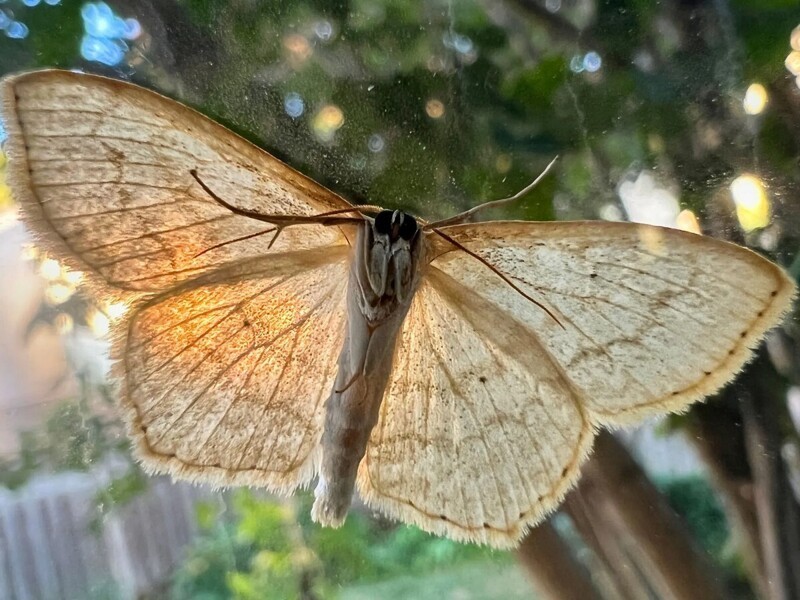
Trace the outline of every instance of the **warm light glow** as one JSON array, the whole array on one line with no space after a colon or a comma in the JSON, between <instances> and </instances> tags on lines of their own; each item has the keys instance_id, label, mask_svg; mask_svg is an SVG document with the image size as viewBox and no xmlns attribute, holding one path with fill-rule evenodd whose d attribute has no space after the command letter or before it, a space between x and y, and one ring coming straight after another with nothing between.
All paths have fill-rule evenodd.
<instances>
[{"instance_id":1,"label":"warm light glow","mask_svg":"<svg viewBox=\"0 0 800 600\"><path fill-rule=\"evenodd\" d=\"M800 51L796 50L790 53L787 57L785 61L785 66L792 74L796 76L800 76Z\"/></svg>"},{"instance_id":2,"label":"warm light glow","mask_svg":"<svg viewBox=\"0 0 800 600\"><path fill-rule=\"evenodd\" d=\"M304 62L313 54L313 50L308 41L304 36L297 34L290 34L285 37L283 41L284 46L290 54L291 58L300 63Z\"/></svg>"},{"instance_id":3,"label":"warm light glow","mask_svg":"<svg viewBox=\"0 0 800 600\"><path fill-rule=\"evenodd\" d=\"M22 250L22 256L23 260L31 261L39 258L40 254L40 250L33 244L28 244L23 245Z\"/></svg>"},{"instance_id":4,"label":"warm light glow","mask_svg":"<svg viewBox=\"0 0 800 600\"><path fill-rule=\"evenodd\" d=\"M665 256L667 248L664 242L664 235L660 229L653 227L643 227L638 230L640 241L648 253L655 256Z\"/></svg>"},{"instance_id":5,"label":"warm light glow","mask_svg":"<svg viewBox=\"0 0 800 600\"><path fill-rule=\"evenodd\" d=\"M5 176L6 156L4 152L0 149L0 230L4 229L15 223L17 218L15 207L10 188L5 182Z\"/></svg>"},{"instance_id":6,"label":"warm light glow","mask_svg":"<svg viewBox=\"0 0 800 600\"><path fill-rule=\"evenodd\" d=\"M431 99L427 101L425 108L427 115L432 118L435 119L441 118L445 112L445 106L440 100L436 99Z\"/></svg>"},{"instance_id":7,"label":"warm light glow","mask_svg":"<svg viewBox=\"0 0 800 600\"><path fill-rule=\"evenodd\" d=\"M110 322L108 317L99 310L92 310L87 317L87 323L93 334L97 337L103 337L108 333Z\"/></svg>"},{"instance_id":8,"label":"warm light glow","mask_svg":"<svg viewBox=\"0 0 800 600\"><path fill-rule=\"evenodd\" d=\"M512 164L512 159L510 155L504 153L497 156L495 163L495 167L497 171L502 174L508 173L511 168Z\"/></svg>"},{"instance_id":9,"label":"warm light glow","mask_svg":"<svg viewBox=\"0 0 800 600\"><path fill-rule=\"evenodd\" d=\"M768 101L768 95L764 86L758 83L752 83L747 90L743 102L745 112L750 115L756 115L761 113L764 109Z\"/></svg>"},{"instance_id":10,"label":"warm light glow","mask_svg":"<svg viewBox=\"0 0 800 600\"><path fill-rule=\"evenodd\" d=\"M104 312L110 319L114 320L118 319L124 315L128 308L126 304L119 302L107 305Z\"/></svg>"},{"instance_id":11,"label":"warm light glow","mask_svg":"<svg viewBox=\"0 0 800 600\"><path fill-rule=\"evenodd\" d=\"M74 322L72 317L68 314L64 313L59 313L54 320L54 325L56 329L60 334L64 334L68 333L72 330L74 326Z\"/></svg>"},{"instance_id":12,"label":"warm light glow","mask_svg":"<svg viewBox=\"0 0 800 600\"><path fill-rule=\"evenodd\" d=\"M800 24L793 29L790 35L790 44L793 50L800 51Z\"/></svg>"},{"instance_id":13,"label":"warm light glow","mask_svg":"<svg viewBox=\"0 0 800 600\"><path fill-rule=\"evenodd\" d=\"M634 180L630 175L626 177L619 186L618 193L629 220L635 222L670 227L674 226L675 220L680 210L678 197L673 191L656 179L653 173L649 171L640 171Z\"/></svg>"},{"instance_id":14,"label":"warm light glow","mask_svg":"<svg viewBox=\"0 0 800 600\"><path fill-rule=\"evenodd\" d=\"M83 279L84 274L80 271L74 271L64 268L62 271L62 278L68 283L76 287Z\"/></svg>"},{"instance_id":15,"label":"warm light glow","mask_svg":"<svg viewBox=\"0 0 800 600\"><path fill-rule=\"evenodd\" d=\"M74 294L75 290L73 287L60 283L52 283L45 289L45 298L48 303L52 305L58 305L65 302Z\"/></svg>"},{"instance_id":16,"label":"warm light glow","mask_svg":"<svg viewBox=\"0 0 800 600\"><path fill-rule=\"evenodd\" d=\"M344 115L341 109L334 105L330 104L323 107L314 117L312 123L312 127L317 137L323 141L330 141L335 133L344 123Z\"/></svg>"},{"instance_id":17,"label":"warm light glow","mask_svg":"<svg viewBox=\"0 0 800 600\"><path fill-rule=\"evenodd\" d=\"M764 227L769 223L770 214L769 201L763 184L759 178L753 175L746 174L736 178L730 185L731 192L736 208L737 217L742 228L746 231L750 231Z\"/></svg>"},{"instance_id":18,"label":"warm light glow","mask_svg":"<svg viewBox=\"0 0 800 600\"><path fill-rule=\"evenodd\" d=\"M61 265L57 260L50 258L47 259L43 260L39 268L40 275L46 279L52 281L61 277Z\"/></svg>"},{"instance_id":19,"label":"warm light glow","mask_svg":"<svg viewBox=\"0 0 800 600\"><path fill-rule=\"evenodd\" d=\"M695 214L691 210L685 209L678 214L676 218L676 227L681 230L697 234L701 233L700 225Z\"/></svg>"}]
</instances>

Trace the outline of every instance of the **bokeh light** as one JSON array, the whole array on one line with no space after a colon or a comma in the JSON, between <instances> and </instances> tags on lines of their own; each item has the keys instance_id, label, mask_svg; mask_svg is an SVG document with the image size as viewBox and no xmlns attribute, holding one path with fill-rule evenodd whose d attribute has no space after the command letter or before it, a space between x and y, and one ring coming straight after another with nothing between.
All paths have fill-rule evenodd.
<instances>
[{"instance_id":1,"label":"bokeh light","mask_svg":"<svg viewBox=\"0 0 800 600\"><path fill-rule=\"evenodd\" d=\"M384 138L378 134L374 134L370 136L367 144L368 148L371 152L376 153L380 152L384 149L385 145Z\"/></svg>"},{"instance_id":2,"label":"bokeh light","mask_svg":"<svg viewBox=\"0 0 800 600\"><path fill-rule=\"evenodd\" d=\"M697 234L701 234L701 229L697 218L693 211L684 208L677 216L675 220L675 224L676 228L689 232Z\"/></svg>"},{"instance_id":3,"label":"bokeh light","mask_svg":"<svg viewBox=\"0 0 800 600\"><path fill-rule=\"evenodd\" d=\"M431 99L426 102L425 108L426 114L430 117L434 119L438 119L442 117L445 113L445 106L440 100L436 99Z\"/></svg>"},{"instance_id":4,"label":"bokeh light","mask_svg":"<svg viewBox=\"0 0 800 600\"><path fill-rule=\"evenodd\" d=\"M509 172L512 166L512 159L511 155L506 153L502 153L496 157L495 162L495 168L497 172L501 174L505 174Z\"/></svg>"},{"instance_id":5,"label":"bokeh light","mask_svg":"<svg viewBox=\"0 0 800 600\"><path fill-rule=\"evenodd\" d=\"M647 224L670 227L674 227L679 211L678 197L669 190L659 184L651 173L647 171L641 171L635 179L629 178L620 184L618 192L623 205L630 221Z\"/></svg>"},{"instance_id":6,"label":"bokeh light","mask_svg":"<svg viewBox=\"0 0 800 600\"><path fill-rule=\"evenodd\" d=\"M764 86L758 83L752 83L747 89L743 102L743 106L746 113L750 115L756 115L761 113L764 109L768 101L768 93Z\"/></svg>"},{"instance_id":7,"label":"bokeh light","mask_svg":"<svg viewBox=\"0 0 800 600\"><path fill-rule=\"evenodd\" d=\"M16 206L11 194L11 190L5 181L6 154L0 149L0 230L4 229L16 222ZM4 130L0 130L0 142L1 144L5 134Z\"/></svg>"},{"instance_id":8,"label":"bokeh light","mask_svg":"<svg viewBox=\"0 0 800 600\"><path fill-rule=\"evenodd\" d=\"M65 313L60 313L56 315L54 321L54 325L59 334L63 335L68 333L72 331L74 327L74 320L69 314Z\"/></svg>"},{"instance_id":9,"label":"bokeh light","mask_svg":"<svg viewBox=\"0 0 800 600\"><path fill-rule=\"evenodd\" d=\"M305 104L303 99L298 93L290 92L284 97L284 109L287 115L293 118L298 118L305 112Z\"/></svg>"},{"instance_id":10,"label":"bokeh light","mask_svg":"<svg viewBox=\"0 0 800 600\"><path fill-rule=\"evenodd\" d=\"M113 66L122 62L128 50L127 45L120 40L116 40L84 36L82 41L80 50L83 57L88 60L98 62L109 66Z\"/></svg>"},{"instance_id":11,"label":"bokeh light","mask_svg":"<svg viewBox=\"0 0 800 600\"><path fill-rule=\"evenodd\" d=\"M792 50L785 60L785 66L792 74L796 76L800 76L800 50Z\"/></svg>"},{"instance_id":12,"label":"bokeh light","mask_svg":"<svg viewBox=\"0 0 800 600\"><path fill-rule=\"evenodd\" d=\"M344 114L340 108L332 104L325 106L317 112L312 121L312 129L319 140L326 142L332 140L337 130L342 127L344 120Z\"/></svg>"},{"instance_id":13,"label":"bokeh light","mask_svg":"<svg viewBox=\"0 0 800 600\"><path fill-rule=\"evenodd\" d=\"M87 315L87 324L92 332L97 337L103 337L108 334L110 323L109 317L105 315L102 311L95 309L91 309Z\"/></svg>"},{"instance_id":14,"label":"bokeh light","mask_svg":"<svg viewBox=\"0 0 800 600\"><path fill-rule=\"evenodd\" d=\"M768 196L761 180L756 176L749 174L744 174L733 180L730 186L731 194L736 207L736 212L741 228L748 232L768 225L770 218L770 210Z\"/></svg>"},{"instance_id":15,"label":"bokeh light","mask_svg":"<svg viewBox=\"0 0 800 600\"><path fill-rule=\"evenodd\" d=\"M790 42L791 48L795 51L800 51L800 24L793 29L790 35Z\"/></svg>"},{"instance_id":16,"label":"bokeh light","mask_svg":"<svg viewBox=\"0 0 800 600\"><path fill-rule=\"evenodd\" d=\"M283 44L288 53L290 61L297 67L311 57L313 53L313 49L306 38L302 35L293 33L284 37Z\"/></svg>"},{"instance_id":17,"label":"bokeh light","mask_svg":"<svg viewBox=\"0 0 800 600\"><path fill-rule=\"evenodd\" d=\"M42 261L39 267L39 272L42 277L47 280L50 281L56 280L61 277L61 266L59 262L52 258L47 258Z\"/></svg>"},{"instance_id":18,"label":"bokeh light","mask_svg":"<svg viewBox=\"0 0 800 600\"><path fill-rule=\"evenodd\" d=\"M549 12L554 13L558 12L561 8L562 4L562 0L545 0L545 7Z\"/></svg>"},{"instance_id":19,"label":"bokeh light","mask_svg":"<svg viewBox=\"0 0 800 600\"><path fill-rule=\"evenodd\" d=\"M23 39L27 37L29 33L29 29L25 24L18 21L11 21L5 28L5 32L6 36L12 39Z\"/></svg>"},{"instance_id":20,"label":"bokeh light","mask_svg":"<svg viewBox=\"0 0 800 600\"><path fill-rule=\"evenodd\" d=\"M62 268L62 278L71 285L76 286L80 284L84 277L83 272L71 270L67 268Z\"/></svg>"},{"instance_id":21,"label":"bokeh light","mask_svg":"<svg viewBox=\"0 0 800 600\"><path fill-rule=\"evenodd\" d=\"M583 67L587 72L592 73L597 72L601 68L602 64L602 58L598 53L594 51L589 51L583 58Z\"/></svg>"},{"instance_id":22,"label":"bokeh light","mask_svg":"<svg viewBox=\"0 0 800 600\"><path fill-rule=\"evenodd\" d=\"M135 40L143 33L140 23L135 19L123 19L115 14L109 6L102 2L84 4L81 9L81 16L83 21L85 33L81 42L80 52L83 57L88 60L97 62L110 66L118 65L123 61L130 48L125 40Z\"/></svg>"},{"instance_id":23,"label":"bokeh light","mask_svg":"<svg viewBox=\"0 0 800 600\"><path fill-rule=\"evenodd\" d=\"M61 282L54 282L49 284L45 290L45 299L47 303L54 306L62 304L71 298L75 291L74 287Z\"/></svg>"},{"instance_id":24,"label":"bokeh light","mask_svg":"<svg viewBox=\"0 0 800 600\"><path fill-rule=\"evenodd\" d=\"M120 318L128 311L128 307L125 303L119 302L111 303L106 306L104 312L111 320L116 320Z\"/></svg>"},{"instance_id":25,"label":"bokeh light","mask_svg":"<svg viewBox=\"0 0 800 600\"><path fill-rule=\"evenodd\" d=\"M332 39L334 30L331 22L326 20L322 20L317 22L314 26L314 30L316 37L322 41L328 42Z\"/></svg>"}]
</instances>

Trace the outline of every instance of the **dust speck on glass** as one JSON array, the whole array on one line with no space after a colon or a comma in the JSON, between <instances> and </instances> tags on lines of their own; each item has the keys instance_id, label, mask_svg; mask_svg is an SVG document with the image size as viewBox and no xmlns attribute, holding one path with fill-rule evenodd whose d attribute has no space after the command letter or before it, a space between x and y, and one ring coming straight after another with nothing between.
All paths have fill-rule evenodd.
<instances>
[{"instance_id":1,"label":"dust speck on glass","mask_svg":"<svg viewBox=\"0 0 800 600\"><path fill-rule=\"evenodd\" d=\"M48 67L84 71L133 82L175 98L210 116L356 204L375 204L433 221L519 191L558 154L557 168L523 199L488 214L495 219L631 221L713 236L744 245L800 276L800 175L800 18L795 0L672 3L584 0L302 0L291 2L0 0L0 75ZM83 273L41 250L22 225L6 177L7 156L0 151L0 405L0 589L0 598L196 598L309 599L428 598L488 599L541 597L588 598L654 597L755 598L800 597L800 415L800 330L791 313L734 383L690 411L599 437L578 486L547 521L529 532L519 550L500 551L444 539L383 519L356 501L342 529L323 529L310 521L311 492L284 498L251 488L215 489L146 476L132 458L116 402L107 332L131 308L124 302L93 303ZM610 323L602 338L591 340L599 356L630 340ZM684 282L710 298L720 273L706 273L701 282ZM619 310L619 298L584 298L600 311ZM649 306L656 314L673 293L667 290ZM69 177L69 160L51 166ZM7 137L0 103L0 144Z\"/></svg>"}]
</instances>

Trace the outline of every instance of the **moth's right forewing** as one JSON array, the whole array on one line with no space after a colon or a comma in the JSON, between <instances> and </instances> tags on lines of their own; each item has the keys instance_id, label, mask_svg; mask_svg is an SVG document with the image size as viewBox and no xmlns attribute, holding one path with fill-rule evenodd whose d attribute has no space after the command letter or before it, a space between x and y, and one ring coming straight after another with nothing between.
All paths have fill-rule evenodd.
<instances>
[{"instance_id":1,"label":"moth's right forewing","mask_svg":"<svg viewBox=\"0 0 800 600\"><path fill-rule=\"evenodd\" d=\"M346 307L347 251L345 247L306 250L240 261L181 285L148 301L131 316L125 336L118 341L120 377L123 382L121 401L138 455L148 470L217 485L247 484L266 487L275 492L287 492L308 482L315 472L316 451L322 433L324 402L332 390L345 331Z\"/></svg>"},{"instance_id":2,"label":"moth's right forewing","mask_svg":"<svg viewBox=\"0 0 800 600\"><path fill-rule=\"evenodd\" d=\"M591 222L487 222L445 228L448 234L513 280L527 294L552 310L559 322L488 272L483 264L462 252L446 250L432 263L526 325L541 339L548 353L581 392L587 410L597 425L614 425L635 422L653 415L684 410L691 404L718 389L740 370L764 335L790 309L796 286L781 268L750 250L725 242L672 229L629 223Z\"/></svg>"},{"instance_id":3,"label":"moth's right forewing","mask_svg":"<svg viewBox=\"0 0 800 600\"><path fill-rule=\"evenodd\" d=\"M201 253L218 244L266 229L265 223L235 215L208 196L189 173L194 168L203 182L219 196L239 208L280 215L310 215L350 206L345 201L204 116L172 100L131 84L96 76L62 71L38 71L5 78L0 87L9 158L7 178L25 220L48 249L73 267L85 271L101 295L125 296L131 292L158 292L237 258L347 243L339 229L315 224L286 229L271 248L271 235L258 236Z\"/></svg>"}]
</instances>

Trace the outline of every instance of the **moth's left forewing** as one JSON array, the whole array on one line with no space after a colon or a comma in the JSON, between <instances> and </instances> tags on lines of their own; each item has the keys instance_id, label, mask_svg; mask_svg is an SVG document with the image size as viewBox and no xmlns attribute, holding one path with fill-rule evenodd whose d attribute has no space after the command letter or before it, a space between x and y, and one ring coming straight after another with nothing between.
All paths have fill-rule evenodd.
<instances>
[{"instance_id":1,"label":"moth's left forewing","mask_svg":"<svg viewBox=\"0 0 800 600\"><path fill-rule=\"evenodd\" d=\"M84 272L98 300L131 299L149 293L157 293L237 259L309 248L341 245L347 243L338 228L315 224L288 228L275 241L272 234L260 235L270 224L236 214L216 201L194 180L193 171L217 196L237 208L271 215L306 216L349 207L347 202L225 128L184 105L133 84L98 76L65 71L47 70L11 75L0 80L0 103L8 139L4 147L8 154L7 179L25 222L45 249L73 268Z\"/></svg>"},{"instance_id":2,"label":"moth's left forewing","mask_svg":"<svg viewBox=\"0 0 800 600\"><path fill-rule=\"evenodd\" d=\"M586 222L544 223L516 222L491 222L448 227L446 233L500 270L528 294L554 310L560 324L493 275L480 262L460 251L444 251L432 264L474 290L536 332L548 352L585 398L586 408L597 425L628 423L659 413L681 410L718 389L741 369L767 330L775 326L790 308L796 285L781 268L751 251L729 243L676 230L628 223Z\"/></svg>"}]
</instances>

